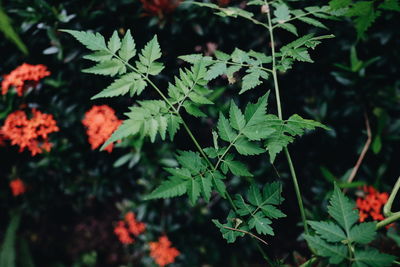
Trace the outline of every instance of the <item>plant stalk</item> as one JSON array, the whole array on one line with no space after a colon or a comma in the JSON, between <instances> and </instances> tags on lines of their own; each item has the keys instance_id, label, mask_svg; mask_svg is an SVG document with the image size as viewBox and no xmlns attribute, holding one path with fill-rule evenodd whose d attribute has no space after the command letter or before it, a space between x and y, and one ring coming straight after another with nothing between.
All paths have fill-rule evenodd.
<instances>
[{"instance_id":1,"label":"plant stalk","mask_svg":"<svg viewBox=\"0 0 400 267\"><path fill-rule=\"evenodd\" d=\"M271 44L270 43L271 48L272 62L272 73L274 85L277 109L279 119L283 120L281 103L280 96L279 84L277 76L276 61L275 46L273 29L271 17L269 7L268 1L266 0L264 1L268 8L267 14L268 26ZM295 169L288 149L285 146L284 152L288 162L296 195L297 200L305 233L307 234L309 233L307 224L306 219L301 193Z\"/></svg>"}]
</instances>

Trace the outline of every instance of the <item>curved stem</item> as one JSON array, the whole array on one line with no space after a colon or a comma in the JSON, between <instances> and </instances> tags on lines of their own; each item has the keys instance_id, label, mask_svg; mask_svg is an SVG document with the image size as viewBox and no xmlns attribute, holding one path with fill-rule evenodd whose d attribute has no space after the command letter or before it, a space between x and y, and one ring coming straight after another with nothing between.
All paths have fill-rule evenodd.
<instances>
[{"instance_id":1,"label":"curved stem","mask_svg":"<svg viewBox=\"0 0 400 267\"><path fill-rule=\"evenodd\" d=\"M271 17L270 10L267 13L268 27L271 43L272 65L272 72L275 92L276 100L278 115L279 119L283 119L281 103L280 96L279 84L277 76L276 61L275 47L274 36ZM305 212L304 208L301 194L296 173L289 151L287 147L285 147L284 150L289 166L292 178L297 200L305 233L308 234L308 226L306 220ZM268 7L268 0L264 0L265 3Z\"/></svg>"},{"instance_id":2,"label":"curved stem","mask_svg":"<svg viewBox=\"0 0 400 267\"><path fill-rule=\"evenodd\" d=\"M400 188L400 177L399 177L396 182L388 199L388 200L384 206L384 207L383 211L385 216L391 216L392 214L392 212L391 211L393 202Z\"/></svg>"}]
</instances>

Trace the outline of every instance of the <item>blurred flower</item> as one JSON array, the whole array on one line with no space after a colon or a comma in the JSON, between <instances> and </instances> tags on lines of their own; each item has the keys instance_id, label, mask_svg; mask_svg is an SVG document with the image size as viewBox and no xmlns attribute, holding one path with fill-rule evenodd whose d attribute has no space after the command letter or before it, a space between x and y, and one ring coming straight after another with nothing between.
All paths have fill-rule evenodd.
<instances>
[{"instance_id":1,"label":"blurred flower","mask_svg":"<svg viewBox=\"0 0 400 267\"><path fill-rule=\"evenodd\" d=\"M125 216L124 220L118 221L117 225L114 229L114 232L118 237L121 243L126 244L130 244L134 243L135 240L131 237L131 234L135 236L136 237L138 236L145 231L146 227L144 223L136 221L135 214L132 212L128 212Z\"/></svg>"},{"instance_id":2,"label":"blurred flower","mask_svg":"<svg viewBox=\"0 0 400 267\"><path fill-rule=\"evenodd\" d=\"M146 227L146 226L144 223L136 221L135 214L132 212L128 212L125 216L125 220L128 225L129 229L129 230L133 235L137 236L145 231Z\"/></svg>"},{"instance_id":3,"label":"blurred flower","mask_svg":"<svg viewBox=\"0 0 400 267\"><path fill-rule=\"evenodd\" d=\"M171 243L168 238L168 237L164 235L159 238L158 242L151 242L149 243L150 249L150 255L155 261L158 265L162 267L166 265L174 262L176 257L180 255L180 253L176 248L172 247L171 248Z\"/></svg>"},{"instance_id":4,"label":"blurred flower","mask_svg":"<svg viewBox=\"0 0 400 267\"><path fill-rule=\"evenodd\" d=\"M25 193L26 189L25 185L21 179L19 178L12 180L9 185L12 191L13 196L17 196L22 194Z\"/></svg>"},{"instance_id":5,"label":"blurred flower","mask_svg":"<svg viewBox=\"0 0 400 267\"><path fill-rule=\"evenodd\" d=\"M31 151L32 156L42 153L44 150L49 152L52 146L48 139L48 134L59 131L55 121L52 115L42 113L32 108L32 117L29 119L24 111L19 110L9 114L5 121L4 126L0 129L5 137L11 140L11 144L20 146L20 153L26 148Z\"/></svg>"},{"instance_id":6,"label":"blurred flower","mask_svg":"<svg viewBox=\"0 0 400 267\"><path fill-rule=\"evenodd\" d=\"M229 5L229 3L232 1L230 0L219 0L215 1L217 2L219 6L223 7Z\"/></svg>"},{"instance_id":7,"label":"blurred flower","mask_svg":"<svg viewBox=\"0 0 400 267\"><path fill-rule=\"evenodd\" d=\"M361 223L370 217L374 220L380 221L384 219L384 217L382 214L382 208L388 199L388 193L384 192L385 193L379 193L376 189L371 186L364 186L363 189L364 193L364 197L359 197L356 201L357 208L359 209L359 219Z\"/></svg>"},{"instance_id":8,"label":"blurred flower","mask_svg":"<svg viewBox=\"0 0 400 267\"><path fill-rule=\"evenodd\" d=\"M143 3L143 7L150 15L157 16L161 18L165 17L165 15L172 13L180 4L183 0L139 0Z\"/></svg>"},{"instance_id":9,"label":"blurred flower","mask_svg":"<svg viewBox=\"0 0 400 267\"><path fill-rule=\"evenodd\" d=\"M39 81L43 78L51 74L47 69L47 67L41 64L37 65L32 65L24 63L7 75L5 75L1 85L2 89L2 94L5 95L8 91L10 87L14 87L18 95L18 96L22 96L24 91L27 86L36 86Z\"/></svg>"},{"instance_id":10,"label":"blurred flower","mask_svg":"<svg viewBox=\"0 0 400 267\"><path fill-rule=\"evenodd\" d=\"M119 221L117 225L114 229L114 232L118 237L121 243L126 244L131 244L135 241L134 240L130 235L128 230L125 225L125 222L123 221Z\"/></svg>"},{"instance_id":11,"label":"blurred flower","mask_svg":"<svg viewBox=\"0 0 400 267\"><path fill-rule=\"evenodd\" d=\"M110 107L106 105L102 105L100 106L93 106L90 110L86 112L83 120L82 121L83 125L86 126L87 130L86 132L89 137L89 142L93 151L105 142L120 125L123 122L117 118L114 110ZM113 148L113 144L109 144L105 149L106 151L111 152Z\"/></svg>"}]
</instances>

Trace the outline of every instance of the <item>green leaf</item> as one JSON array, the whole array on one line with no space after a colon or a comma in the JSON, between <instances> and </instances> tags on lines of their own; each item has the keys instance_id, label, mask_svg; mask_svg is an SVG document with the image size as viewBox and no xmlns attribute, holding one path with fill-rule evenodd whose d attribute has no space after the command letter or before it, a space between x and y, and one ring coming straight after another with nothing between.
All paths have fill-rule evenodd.
<instances>
[{"instance_id":1,"label":"green leaf","mask_svg":"<svg viewBox=\"0 0 400 267\"><path fill-rule=\"evenodd\" d=\"M187 186L190 180L181 179L181 178L175 176L171 176L169 180L165 181L151 193L145 198L146 200L162 198L170 198L183 195L187 192Z\"/></svg>"},{"instance_id":2,"label":"green leaf","mask_svg":"<svg viewBox=\"0 0 400 267\"><path fill-rule=\"evenodd\" d=\"M234 202L237 208L236 212L240 215L243 216L251 214L255 209L255 208L247 204L241 195L237 194L235 199Z\"/></svg>"},{"instance_id":3,"label":"green leaf","mask_svg":"<svg viewBox=\"0 0 400 267\"><path fill-rule=\"evenodd\" d=\"M178 178L189 180L193 179L192 178L191 172L188 169L184 168L164 168L165 170L174 176Z\"/></svg>"},{"instance_id":4,"label":"green leaf","mask_svg":"<svg viewBox=\"0 0 400 267\"><path fill-rule=\"evenodd\" d=\"M109 51L101 50L103 51L97 51L90 54L84 56L83 58L89 60L97 62L107 61L112 59L112 54L109 53Z\"/></svg>"},{"instance_id":5,"label":"green leaf","mask_svg":"<svg viewBox=\"0 0 400 267\"><path fill-rule=\"evenodd\" d=\"M227 68L226 63L222 62L218 62L218 63L212 65L207 72L206 77L205 75L205 80L210 81L216 78L221 75L225 74L227 70Z\"/></svg>"},{"instance_id":6,"label":"green leaf","mask_svg":"<svg viewBox=\"0 0 400 267\"><path fill-rule=\"evenodd\" d=\"M288 23L284 23L282 24L277 24L277 27L284 29L289 32L293 33L296 36L298 36L297 28L292 24Z\"/></svg>"},{"instance_id":7,"label":"green leaf","mask_svg":"<svg viewBox=\"0 0 400 267\"><path fill-rule=\"evenodd\" d=\"M230 160L226 160L225 159L224 164L226 164L231 172L235 175L240 176L244 176L251 177L253 176L248 170L247 166L241 162L237 161Z\"/></svg>"},{"instance_id":8,"label":"green leaf","mask_svg":"<svg viewBox=\"0 0 400 267\"><path fill-rule=\"evenodd\" d=\"M342 262L346 257L347 259L347 248L343 245L332 245L324 241L320 238L316 236L304 235L304 237L310 247L315 251L317 255L324 257L329 257L329 262L332 264L338 264Z\"/></svg>"},{"instance_id":9,"label":"green leaf","mask_svg":"<svg viewBox=\"0 0 400 267\"><path fill-rule=\"evenodd\" d=\"M180 117L175 115L171 113L167 115L168 123L168 131L171 142L173 140L176 133L180 127L180 125L182 122L181 118Z\"/></svg>"},{"instance_id":10,"label":"green leaf","mask_svg":"<svg viewBox=\"0 0 400 267\"><path fill-rule=\"evenodd\" d=\"M324 24L317 20L313 18L307 17L299 17L298 19L303 22L320 28L327 29L328 29Z\"/></svg>"},{"instance_id":11,"label":"green leaf","mask_svg":"<svg viewBox=\"0 0 400 267\"><path fill-rule=\"evenodd\" d=\"M151 41L149 41L141 51L140 58L140 62L144 65L149 67L151 64L162 56L161 50L157 39L157 38L156 34Z\"/></svg>"},{"instance_id":12,"label":"green leaf","mask_svg":"<svg viewBox=\"0 0 400 267\"><path fill-rule=\"evenodd\" d=\"M118 53L119 57L123 60L127 62L136 55L136 46L130 30L128 29L123 39L122 38L121 48Z\"/></svg>"},{"instance_id":13,"label":"green leaf","mask_svg":"<svg viewBox=\"0 0 400 267\"><path fill-rule=\"evenodd\" d=\"M226 198L226 187L223 181L222 181L225 177L218 171L211 171L213 172L208 172L206 173L206 177L210 177L212 181L212 183L216 191L224 198Z\"/></svg>"},{"instance_id":14,"label":"green leaf","mask_svg":"<svg viewBox=\"0 0 400 267\"><path fill-rule=\"evenodd\" d=\"M121 71L124 67L123 63L118 60L114 59L110 59L112 60L103 61L92 67L82 70L82 72L96 74L101 75L105 75L114 76Z\"/></svg>"},{"instance_id":15,"label":"green leaf","mask_svg":"<svg viewBox=\"0 0 400 267\"><path fill-rule=\"evenodd\" d=\"M274 21L278 22L279 23L283 23L289 19L291 18L289 9L287 5L283 3L277 5L275 11L273 12L275 17Z\"/></svg>"},{"instance_id":16,"label":"green leaf","mask_svg":"<svg viewBox=\"0 0 400 267\"><path fill-rule=\"evenodd\" d=\"M274 182L265 184L263 190L263 204L267 204L278 205L282 203L284 199L281 195L282 191L282 184L279 182Z\"/></svg>"},{"instance_id":17,"label":"green leaf","mask_svg":"<svg viewBox=\"0 0 400 267\"><path fill-rule=\"evenodd\" d=\"M115 54L121 47L121 41L116 30L115 32L114 30L113 34L108 43L107 46L111 53Z\"/></svg>"},{"instance_id":18,"label":"green leaf","mask_svg":"<svg viewBox=\"0 0 400 267\"><path fill-rule=\"evenodd\" d=\"M186 100L183 104L184 109L185 107L186 112L193 116L198 117L206 117L208 116L204 113L195 105L194 104L187 101Z\"/></svg>"},{"instance_id":19,"label":"green leaf","mask_svg":"<svg viewBox=\"0 0 400 267\"><path fill-rule=\"evenodd\" d=\"M294 141L294 136L299 136L303 134L305 130L311 130L317 127L328 129L327 127L320 123L315 121L302 119L299 115L295 114L290 117L287 121L283 121L279 119L274 115L268 115L266 121L266 125L271 129L276 130L270 134L266 139L265 145L267 149L270 156L270 162L273 163L277 154L281 152L284 147L288 146L288 144Z\"/></svg>"},{"instance_id":20,"label":"green leaf","mask_svg":"<svg viewBox=\"0 0 400 267\"><path fill-rule=\"evenodd\" d=\"M10 19L7 15L2 6L0 4L0 31L4 32L5 37L12 41L18 48L18 49L26 55L28 54L28 51L26 46L22 41L17 33L12 26Z\"/></svg>"},{"instance_id":21,"label":"green leaf","mask_svg":"<svg viewBox=\"0 0 400 267\"><path fill-rule=\"evenodd\" d=\"M270 205L264 205L260 208L264 215L270 218L275 219L286 217L286 215L280 210L274 206Z\"/></svg>"},{"instance_id":22,"label":"green leaf","mask_svg":"<svg viewBox=\"0 0 400 267\"><path fill-rule=\"evenodd\" d=\"M340 191L339 187L335 184L334 192L330 200L330 204L328 207L328 211L331 216L344 228L347 235L350 233L350 229L359 218L357 210L355 209L355 205Z\"/></svg>"},{"instance_id":23,"label":"green leaf","mask_svg":"<svg viewBox=\"0 0 400 267\"><path fill-rule=\"evenodd\" d=\"M231 56L233 62L238 63L244 63L248 61L249 59L249 58L248 54L244 51L240 49L237 48L236 47Z\"/></svg>"},{"instance_id":24,"label":"green leaf","mask_svg":"<svg viewBox=\"0 0 400 267\"><path fill-rule=\"evenodd\" d=\"M346 235L343 231L339 226L332 222L323 222L311 221L307 221L307 222L316 232L316 233L329 242L340 242L347 239Z\"/></svg>"},{"instance_id":25,"label":"green leaf","mask_svg":"<svg viewBox=\"0 0 400 267\"><path fill-rule=\"evenodd\" d=\"M224 61L228 61L231 57L231 56L225 53L218 50L216 50L214 51L215 57L219 60Z\"/></svg>"},{"instance_id":26,"label":"green leaf","mask_svg":"<svg viewBox=\"0 0 400 267\"><path fill-rule=\"evenodd\" d=\"M375 239L376 235L376 223L374 222L365 222L367 223L363 223L353 226L350 231L349 236L349 240L360 244L367 244L371 242Z\"/></svg>"},{"instance_id":27,"label":"green leaf","mask_svg":"<svg viewBox=\"0 0 400 267\"><path fill-rule=\"evenodd\" d=\"M257 212L256 214L252 216L249 222L249 228L251 229L256 228L257 233L260 234L264 234L272 235L273 237L274 233L272 227L268 224L270 224L273 222L267 218L265 218L262 212Z\"/></svg>"},{"instance_id":28,"label":"green leaf","mask_svg":"<svg viewBox=\"0 0 400 267\"><path fill-rule=\"evenodd\" d=\"M334 10L344 8L349 6L352 2L352 0L331 0L330 2L329 0L329 5L333 11Z\"/></svg>"},{"instance_id":29,"label":"green leaf","mask_svg":"<svg viewBox=\"0 0 400 267\"><path fill-rule=\"evenodd\" d=\"M111 136L102 146L99 150L103 150L105 148L110 144L121 139L138 133L141 127L141 123L139 121L131 119L128 119L123 121L123 122Z\"/></svg>"},{"instance_id":30,"label":"green leaf","mask_svg":"<svg viewBox=\"0 0 400 267\"><path fill-rule=\"evenodd\" d=\"M100 34L98 33L94 33L87 31L88 32L83 31L67 30L59 30L70 34L87 48L90 50L97 51L105 50L108 51L107 46L106 46L104 37Z\"/></svg>"},{"instance_id":31,"label":"green leaf","mask_svg":"<svg viewBox=\"0 0 400 267\"><path fill-rule=\"evenodd\" d=\"M190 92L188 95L189 99L193 101L194 103L201 104L212 104L214 103L210 101L210 100L203 96L195 92Z\"/></svg>"},{"instance_id":32,"label":"green leaf","mask_svg":"<svg viewBox=\"0 0 400 267\"><path fill-rule=\"evenodd\" d=\"M248 231L248 228L244 225L233 225L237 223L234 223L239 219L235 218L235 212L231 211L228 216L226 224L222 224L217 220L212 220L215 225L219 228L223 236L223 238L227 240L227 243L231 243L235 242L236 238L238 237L242 237L246 234L243 232L232 230L233 229L238 229L244 231ZM227 228L232 228L230 229Z\"/></svg>"},{"instance_id":33,"label":"green leaf","mask_svg":"<svg viewBox=\"0 0 400 267\"><path fill-rule=\"evenodd\" d=\"M228 120L224 117L224 115L220 112L217 126L219 135L222 140L229 142L233 142L237 135L231 127Z\"/></svg>"},{"instance_id":34,"label":"green leaf","mask_svg":"<svg viewBox=\"0 0 400 267\"><path fill-rule=\"evenodd\" d=\"M21 215L18 213L14 213L11 218L10 222L5 233L3 242L1 247L0 254L0 266L15 267L16 265L16 245L17 231L20 225L20 223Z\"/></svg>"},{"instance_id":35,"label":"green leaf","mask_svg":"<svg viewBox=\"0 0 400 267\"><path fill-rule=\"evenodd\" d=\"M129 73L116 80L109 86L105 89L91 98L91 99L95 99L105 97L113 97L117 96L124 95L129 92L129 91L135 84L135 79L137 79L138 78L136 73Z\"/></svg>"},{"instance_id":36,"label":"green leaf","mask_svg":"<svg viewBox=\"0 0 400 267\"><path fill-rule=\"evenodd\" d=\"M255 183L252 183L249 188L247 192L247 198L250 203L255 206L259 206L262 205L262 196L260 190Z\"/></svg>"},{"instance_id":37,"label":"green leaf","mask_svg":"<svg viewBox=\"0 0 400 267\"><path fill-rule=\"evenodd\" d=\"M256 155L264 153L265 151L264 149L259 147L256 143L252 142L250 142L245 138L242 137L238 138L234 144L234 146L238 152L239 153L243 155Z\"/></svg>"},{"instance_id":38,"label":"green leaf","mask_svg":"<svg viewBox=\"0 0 400 267\"><path fill-rule=\"evenodd\" d=\"M246 127L247 127L259 124L259 123L264 122L265 118L265 115L267 107L267 100L269 96L269 90L267 93L258 99L257 103L251 104L253 103L249 103L246 107L245 112L245 116L246 122L247 120Z\"/></svg>"},{"instance_id":39,"label":"green leaf","mask_svg":"<svg viewBox=\"0 0 400 267\"><path fill-rule=\"evenodd\" d=\"M357 250L354 252L355 256L355 261L357 265L360 262L372 267L379 267L392 266L393 263L396 258L397 257L388 254L380 253L378 250L374 249L369 249L363 251Z\"/></svg>"},{"instance_id":40,"label":"green leaf","mask_svg":"<svg viewBox=\"0 0 400 267\"><path fill-rule=\"evenodd\" d=\"M250 73L244 76L242 80L242 88L239 93L240 94L241 94L249 90L254 88L262 83L260 79L260 74L257 72L250 72Z\"/></svg>"},{"instance_id":41,"label":"green leaf","mask_svg":"<svg viewBox=\"0 0 400 267\"><path fill-rule=\"evenodd\" d=\"M199 197L200 195L200 184L194 179L192 179L188 181L187 186L187 191L191 205L194 205Z\"/></svg>"},{"instance_id":42,"label":"green leaf","mask_svg":"<svg viewBox=\"0 0 400 267\"><path fill-rule=\"evenodd\" d=\"M188 169L193 175L197 175L198 174L206 169L206 166L203 160L198 152L188 151L179 151L177 156L176 158L179 163L184 167Z\"/></svg>"},{"instance_id":43,"label":"green leaf","mask_svg":"<svg viewBox=\"0 0 400 267\"><path fill-rule=\"evenodd\" d=\"M210 199L212 190L212 176L208 175L203 176L205 177L199 177L197 180L197 181L200 185L201 189L201 192L203 196L205 201L208 203Z\"/></svg>"}]
</instances>

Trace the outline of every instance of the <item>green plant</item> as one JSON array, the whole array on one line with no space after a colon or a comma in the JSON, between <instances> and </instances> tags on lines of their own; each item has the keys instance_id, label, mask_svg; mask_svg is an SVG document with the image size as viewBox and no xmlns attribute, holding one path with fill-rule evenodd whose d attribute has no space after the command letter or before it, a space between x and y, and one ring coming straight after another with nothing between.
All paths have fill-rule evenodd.
<instances>
[{"instance_id":1,"label":"green plant","mask_svg":"<svg viewBox=\"0 0 400 267\"><path fill-rule=\"evenodd\" d=\"M310 247L314 249L316 255L329 259L329 263L334 264L339 264L345 261L354 266L391 266L396 257L382 253L373 248L365 248L365 245L369 244L375 239L377 232L377 224L374 222L367 222L356 224L359 219L358 213L353 203L340 191L339 187L335 184L334 191L330 200L330 204L328 207L328 214L336 221L308 221L309 224L317 234L304 236Z\"/></svg>"},{"instance_id":2,"label":"green plant","mask_svg":"<svg viewBox=\"0 0 400 267\"><path fill-rule=\"evenodd\" d=\"M332 38L332 35L317 36L312 33L304 35L278 49L273 38L277 29L283 29L297 36L299 31L292 22L299 21L321 28L327 27L318 20L332 18L329 7L307 7L303 9L292 9L282 1L256 1L247 4L261 6L262 20L258 20L253 13L237 8L222 8L214 4L195 3L213 9L222 17L238 17L246 19L268 30L271 43L271 50L268 54L252 51L246 52L237 48L230 54L219 51L215 51L215 57L205 56L200 54L184 55L179 58L191 64L191 68L181 68L178 75L169 84L166 91L152 79L164 69L164 65L158 61L162 55L156 36L137 54L134 40L129 30L121 40L116 31L107 42L99 33L65 30L93 52L83 58L97 63L83 72L89 73L117 77L108 87L92 98L123 96L127 94L140 96L144 90L153 89L161 99L143 100L137 101L126 114L127 118L102 147L131 135L140 140L148 136L151 142L155 142L158 136L164 141L168 137L173 140L177 132L182 126L196 147L198 151L178 151L176 157L179 167L164 169L170 176L146 198L148 199L169 198L187 194L191 203L195 204L201 196L207 202L211 200L213 188L222 198L228 199L232 209L229 213L226 224L222 224L217 220L213 221L228 242L234 242L237 237L247 235L261 242L266 242L251 231L256 231L258 235L274 235L271 219L277 219L286 215L276 207L284 200L281 196L281 185L276 182L264 185L262 194L256 183L250 183L246 198L239 194L233 200L224 182L230 176L253 177L241 157L259 155L268 152L270 163L274 162L277 154L284 151L289 166L306 235L309 240L307 223L296 172L287 146L308 130L318 128L329 129L319 122L304 119L295 113L287 119L283 119L278 78L278 72L288 71L296 61L313 63L309 51L315 48L323 39ZM203 105L214 105L211 96L210 81L221 75L226 75L230 82L235 82L238 73L244 73L238 95L257 87L272 76L277 109L277 115L267 113L268 91L254 103L247 103L243 110L232 100L227 114L221 110L214 130L210 132L213 147L202 147L184 119L183 113L199 118L208 116L203 110Z\"/></svg>"}]
</instances>

